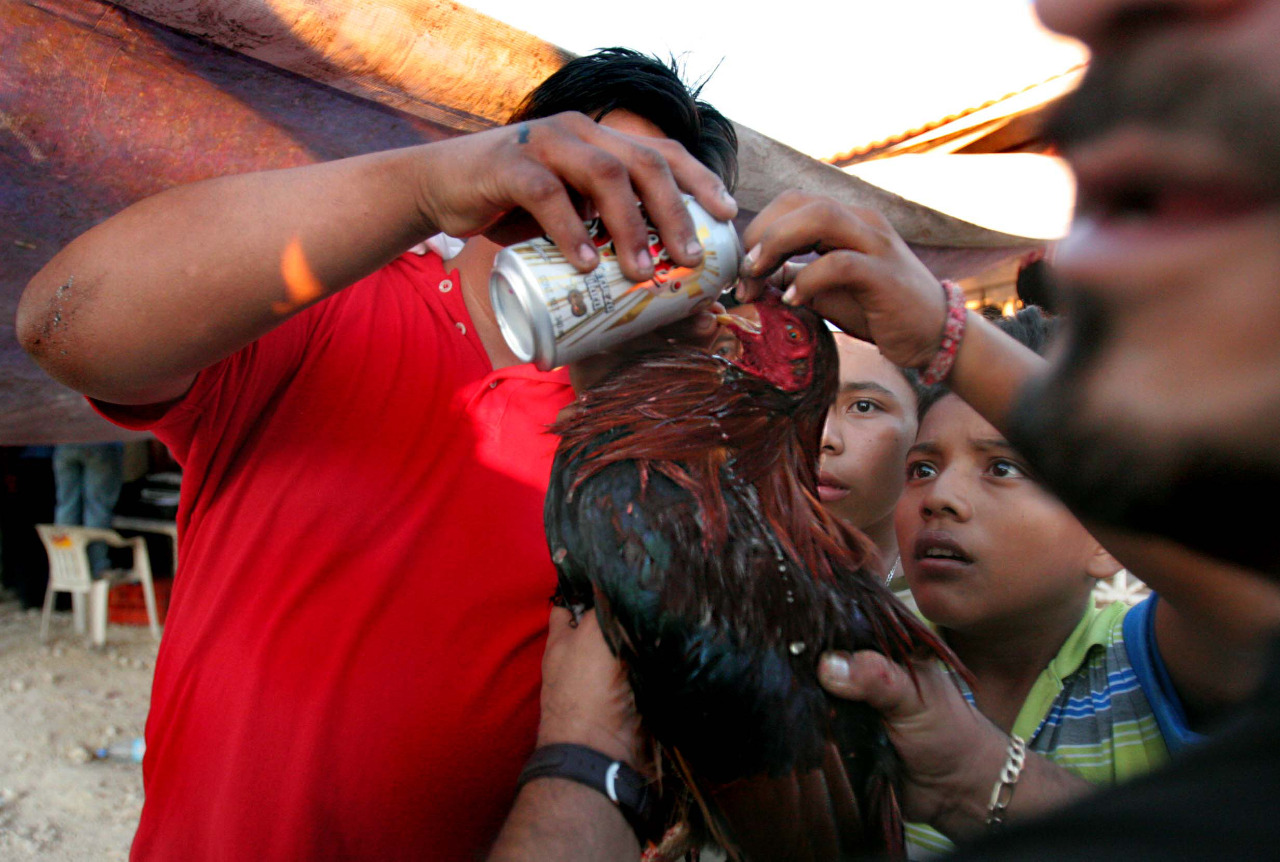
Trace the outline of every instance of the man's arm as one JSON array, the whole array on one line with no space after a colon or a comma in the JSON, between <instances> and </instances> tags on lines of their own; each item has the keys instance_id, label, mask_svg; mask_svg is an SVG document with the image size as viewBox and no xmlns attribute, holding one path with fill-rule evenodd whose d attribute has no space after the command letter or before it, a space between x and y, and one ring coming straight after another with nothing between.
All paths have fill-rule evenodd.
<instances>
[{"instance_id":1,"label":"man's arm","mask_svg":"<svg viewBox=\"0 0 1280 862\"><path fill-rule=\"evenodd\" d=\"M1257 690L1268 662L1269 646L1280 628L1280 587L1258 575L1201 555L1167 540L1124 533L1098 525L1092 525L1093 534L1138 577L1156 589L1161 599L1155 609L1155 639L1160 656L1194 731L1210 731L1218 719L1249 698Z\"/></svg>"},{"instance_id":2,"label":"man's arm","mask_svg":"<svg viewBox=\"0 0 1280 862\"><path fill-rule=\"evenodd\" d=\"M882 714L888 734L904 763L903 815L909 820L927 823L957 842L984 832L991 795L1007 759L1009 737L967 703L956 686L934 662L915 667L915 679L903 668L876 652L865 651L852 654L832 653L825 655L818 671L823 686L837 696L866 702ZM1057 808L1093 791L1093 785L1037 754L1029 752L1005 813L1005 821L1012 822Z\"/></svg>"},{"instance_id":3,"label":"man's arm","mask_svg":"<svg viewBox=\"0 0 1280 862\"><path fill-rule=\"evenodd\" d=\"M564 779L544 778L527 783L522 789L489 857L490 862L516 862L520 860L563 860L567 862L599 862L603 860L640 859L640 850L636 836L617 807L598 791Z\"/></svg>"},{"instance_id":4,"label":"man's arm","mask_svg":"<svg viewBox=\"0 0 1280 862\"><path fill-rule=\"evenodd\" d=\"M690 192L716 217L730 218L737 209L718 178L672 141L630 137L603 127L580 114L565 114L437 143L300 168L221 178L171 190L134 205L75 240L44 267L27 287L19 307L17 326L21 343L54 378L95 398L129 405L159 402L182 396L198 371L261 336L293 313L372 272L424 237L442 230L456 236L485 235L503 244L546 232L584 272L599 261L574 203L589 198L612 232L624 272L639 281L649 275L638 254L647 247L647 232L636 204L642 201L675 261L691 265L700 259L691 222L680 200L680 189Z\"/></svg>"},{"instance_id":5,"label":"man's arm","mask_svg":"<svg viewBox=\"0 0 1280 862\"><path fill-rule=\"evenodd\" d=\"M543 663L542 712L537 745L576 742L636 768L640 763L638 744L639 721L623 668L606 645L592 610L583 616L574 628L570 611L556 607L551 614L548 641ZM638 839L619 808L600 792L567 779L549 777L535 779L524 785L489 857L490 862L514 862L518 860L557 860L589 862L640 858Z\"/></svg>"}]
</instances>

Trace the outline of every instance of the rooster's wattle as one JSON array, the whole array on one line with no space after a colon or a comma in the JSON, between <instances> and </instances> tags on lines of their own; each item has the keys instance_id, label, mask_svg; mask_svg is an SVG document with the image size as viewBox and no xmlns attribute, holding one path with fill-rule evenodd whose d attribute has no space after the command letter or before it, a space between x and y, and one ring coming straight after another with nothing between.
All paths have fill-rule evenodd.
<instances>
[{"instance_id":1,"label":"rooster's wattle","mask_svg":"<svg viewBox=\"0 0 1280 862\"><path fill-rule=\"evenodd\" d=\"M817 658L826 650L876 649L899 661L927 654L948 655L947 649L864 568L872 546L823 510L815 491L821 430L837 384L837 353L831 334L813 312L784 305L773 295L758 305L759 330L739 320L740 355L731 361L688 346L669 346L642 355L583 394L576 409L553 429L561 436L545 508L547 538L559 575L558 598L577 612L594 606L609 644L626 667L644 729L653 737L660 791L669 811L667 826L685 824L689 844L713 840L734 858L831 860L868 852L901 855L901 822L893 779L896 758L877 715L865 705L828 697L817 682Z\"/></svg>"}]
</instances>

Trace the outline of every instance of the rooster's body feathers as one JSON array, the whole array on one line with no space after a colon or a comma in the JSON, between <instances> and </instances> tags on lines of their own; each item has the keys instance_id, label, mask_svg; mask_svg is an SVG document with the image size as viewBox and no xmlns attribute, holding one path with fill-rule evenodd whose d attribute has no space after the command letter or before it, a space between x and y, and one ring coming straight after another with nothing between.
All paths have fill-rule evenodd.
<instances>
[{"instance_id":1,"label":"rooster's body feathers","mask_svg":"<svg viewBox=\"0 0 1280 862\"><path fill-rule=\"evenodd\" d=\"M829 333L818 325L811 377L802 389L790 393L724 359L678 345L646 354L584 395L578 411L557 425L561 438L545 509L548 540L560 577L560 597L574 609L596 606L605 636L627 670L644 726L660 746L665 783L674 771L694 802L685 813L731 851L752 858L834 858L863 849L898 851L901 833L891 775L895 761L878 718L868 707L827 697L817 681L817 658L824 650L876 649L901 661L936 643L926 629L863 570L870 543L829 517L816 498L816 456L827 405L835 393L835 350Z\"/></svg>"}]
</instances>

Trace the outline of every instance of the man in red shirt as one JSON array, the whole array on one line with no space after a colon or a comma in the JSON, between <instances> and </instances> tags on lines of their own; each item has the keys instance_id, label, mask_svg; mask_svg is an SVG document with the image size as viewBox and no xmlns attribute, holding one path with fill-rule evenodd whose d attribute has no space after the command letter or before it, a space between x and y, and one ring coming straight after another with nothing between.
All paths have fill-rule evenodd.
<instances>
[{"instance_id":1,"label":"man in red shirt","mask_svg":"<svg viewBox=\"0 0 1280 862\"><path fill-rule=\"evenodd\" d=\"M24 294L18 321L22 343L53 376L87 394L102 413L123 426L154 430L185 467L179 518L181 567L156 668L144 771L146 802L133 850L134 859L474 859L488 849L514 797L516 775L535 743L542 652L554 575L542 533L542 503L555 441L544 431L572 395L568 374L520 366L502 339L487 298L488 273L500 244L546 232L584 272L598 261L574 203L587 199L614 235L625 273L639 282L653 273L639 203L643 203L676 262L693 265L703 253L679 197L683 188L721 219L737 211L728 191L737 161L732 127L659 61L613 49L573 61L534 92L508 127L444 142L290 170L223 178L173 190L136 204L73 242L39 273ZM438 256L403 253L438 230L472 239L447 266Z\"/></svg>"}]
</instances>

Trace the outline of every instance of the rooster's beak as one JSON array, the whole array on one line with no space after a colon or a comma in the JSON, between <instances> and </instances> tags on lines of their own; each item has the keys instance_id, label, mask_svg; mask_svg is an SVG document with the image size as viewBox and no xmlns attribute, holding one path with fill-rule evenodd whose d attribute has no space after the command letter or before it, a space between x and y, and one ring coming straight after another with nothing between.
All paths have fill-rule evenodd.
<instances>
[{"instance_id":1,"label":"rooster's beak","mask_svg":"<svg viewBox=\"0 0 1280 862\"><path fill-rule=\"evenodd\" d=\"M741 333L756 335L760 334L761 328L757 323L736 315L725 313L715 315L715 320L721 325Z\"/></svg>"}]
</instances>

